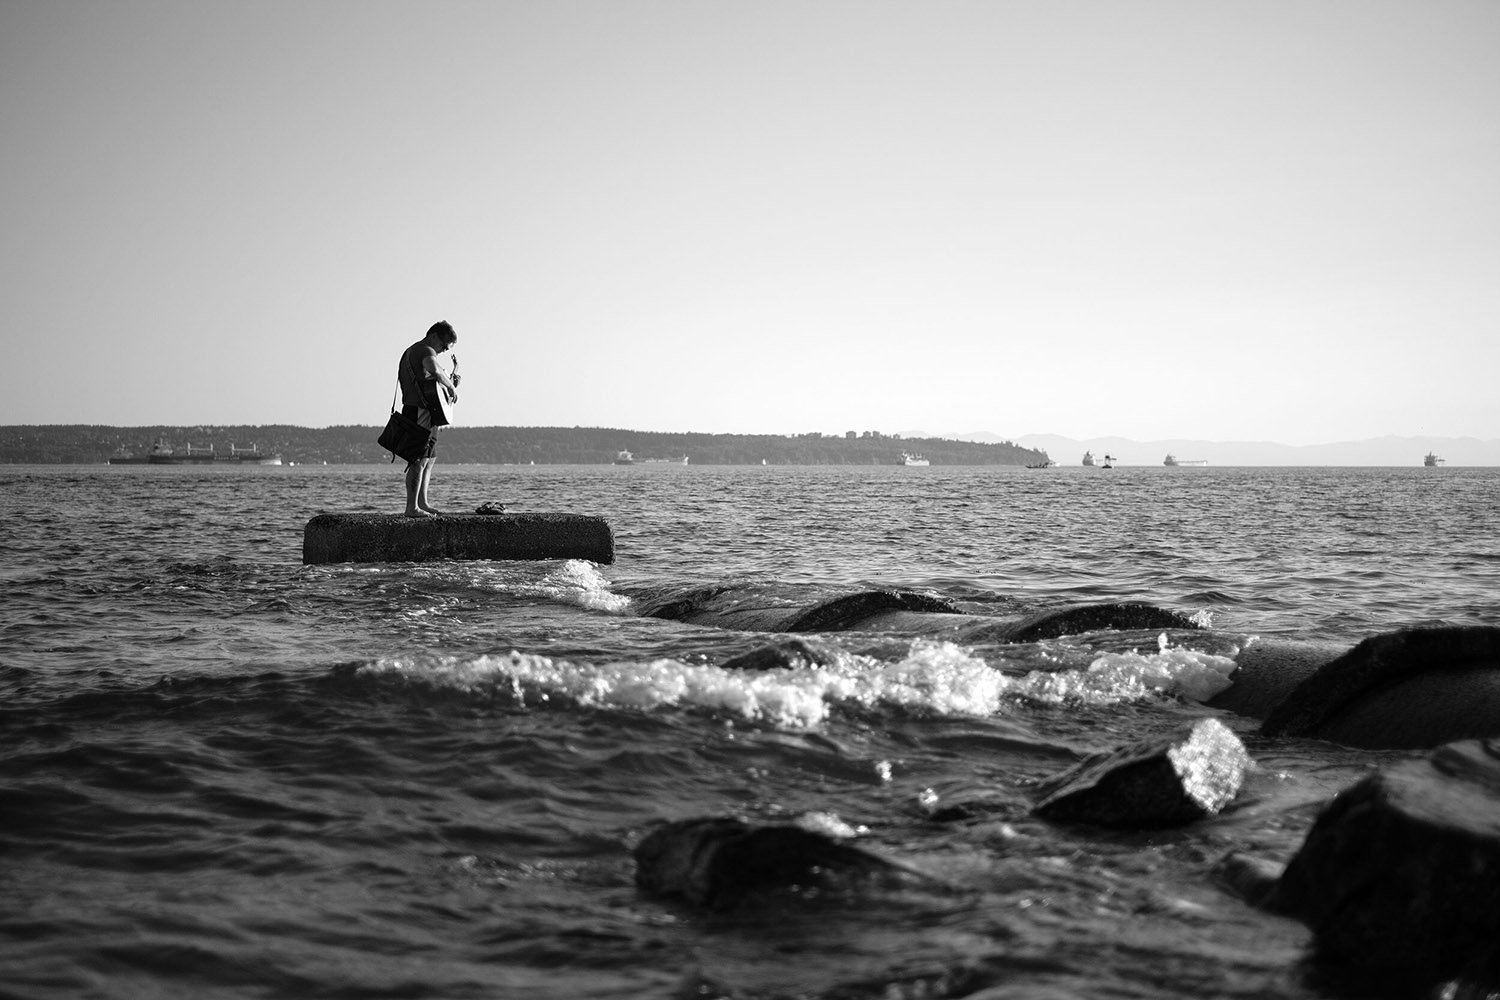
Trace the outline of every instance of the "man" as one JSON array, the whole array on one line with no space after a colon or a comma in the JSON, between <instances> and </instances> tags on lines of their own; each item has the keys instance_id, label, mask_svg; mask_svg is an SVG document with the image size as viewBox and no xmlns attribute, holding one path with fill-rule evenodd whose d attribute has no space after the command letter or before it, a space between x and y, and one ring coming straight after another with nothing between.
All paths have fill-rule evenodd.
<instances>
[{"instance_id":1,"label":"man","mask_svg":"<svg viewBox=\"0 0 1500 1000\"><path fill-rule=\"evenodd\" d=\"M444 320L431 325L423 339L407 348L401 358L399 373L403 413L431 431L424 456L408 462L405 475L406 497L406 517L429 517L442 513L429 504L428 490L435 453L437 432L423 392L424 388L447 394L448 401L456 403L459 378L455 373L451 378L437 362L438 356L452 348L458 338L452 326Z\"/></svg>"}]
</instances>

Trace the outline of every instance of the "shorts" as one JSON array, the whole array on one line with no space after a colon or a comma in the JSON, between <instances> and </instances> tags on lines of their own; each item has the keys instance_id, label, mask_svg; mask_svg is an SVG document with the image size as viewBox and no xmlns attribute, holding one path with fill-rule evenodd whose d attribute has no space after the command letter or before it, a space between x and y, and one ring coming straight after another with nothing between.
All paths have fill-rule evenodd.
<instances>
[{"instance_id":1,"label":"shorts","mask_svg":"<svg viewBox=\"0 0 1500 1000\"><path fill-rule=\"evenodd\" d=\"M413 405L403 405L401 410L402 415L417 421L421 425L429 430L429 435L424 452L419 456L418 460L435 458L435 451L438 434L436 429L432 427L430 414L425 408Z\"/></svg>"}]
</instances>

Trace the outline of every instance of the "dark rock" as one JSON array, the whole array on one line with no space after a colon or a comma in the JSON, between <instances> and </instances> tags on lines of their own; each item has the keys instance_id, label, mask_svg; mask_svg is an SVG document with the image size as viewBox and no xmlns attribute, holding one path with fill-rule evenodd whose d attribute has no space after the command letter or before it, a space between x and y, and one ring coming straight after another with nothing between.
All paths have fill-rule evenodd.
<instances>
[{"instance_id":1,"label":"dark rock","mask_svg":"<svg viewBox=\"0 0 1500 1000\"><path fill-rule=\"evenodd\" d=\"M790 638L785 640L755 649L726 660L722 665L723 669L746 670L789 669L811 666L823 666L837 663L838 649L824 643L797 638Z\"/></svg>"},{"instance_id":2,"label":"dark rock","mask_svg":"<svg viewBox=\"0 0 1500 1000\"><path fill-rule=\"evenodd\" d=\"M609 525L600 517L551 513L503 514L499 515L449 514L428 518L409 518L401 515L329 514L313 516L304 529L303 562L309 564L348 562L419 562L439 560L518 560L583 559L606 565L614 560L614 539Z\"/></svg>"},{"instance_id":3,"label":"dark rock","mask_svg":"<svg viewBox=\"0 0 1500 1000\"><path fill-rule=\"evenodd\" d=\"M1266 859L1239 853L1230 853L1214 869L1214 877L1224 887L1253 905L1271 908L1278 882L1285 870L1285 865Z\"/></svg>"},{"instance_id":4,"label":"dark rock","mask_svg":"<svg viewBox=\"0 0 1500 1000\"><path fill-rule=\"evenodd\" d=\"M1237 796L1250 760L1242 743L1224 724L1210 717L1193 722L1179 737L1150 741L1086 759L1046 785L1033 812L1049 820L1086 823L1119 828L1150 828L1186 824L1215 814Z\"/></svg>"},{"instance_id":5,"label":"dark rock","mask_svg":"<svg viewBox=\"0 0 1500 1000\"><path fill-rule=\"evenodd\" d=\"M823 632L852 630L872 616L888 611L907 611L931 613L956 611L950 602L926 594L897 590L873 590L831 594L828 589L769 582L749 584L719 585L645 594L637 598L638 614L693 624L754 632Z\"/></svg>"},{"instance_id":6,"label":"dark rock","mask_svg":"<svg viewBox=\"0 0 1500 1000\"><path fill-rule=\"evenodd\" d=\"M671 822L647 835L635 849L636 883L641 890L659 896L681 898L696 905L717 909L729 908L751 893L795 887L831 887L846 878L876 875L918 875L914 871L826 835L790 825L753 826L735 818L698 818Z\"/></svg>"},{"instance_id":7,"label":"dark rock","mask_svg":"<svg viewBox=\"0 0 1500 1000\"><path fill-rule=\"evenodd\" d=\"M1298 917L1313 929L1317 957L1334 963L1434 981L1456 977L1500 985L1500 740L1460 742L1440 748L1424 759L1405 762L1380 770L1338 795L1318 818L1303 844L1264 901L1272 909Z\"/></svg>"},{"instance_id":8,"label":"dark rock","mask_svg":"<svg viewBox=\"0 0 1500 1000\"><path fill-rule=\"evenodd\" d=\"M946 600L922 593L894 590L879 590L855 593L824 602L808 610L791 622L785 630L794 632L845 631L862 627L862 623L876 613L892 610L926 613L955 613L955 607Z\"/></svg>"},{"instance_id":9,"label":"dark rock","mask_svg":"<svg viewBox=\"0 0 1500 1000\"><path fill-rule=\"evenodd\" d=\"M1005 641L1021 643L1102 630L1177 629L1198 629L1197 623L1179 613L1147 604L1132 602L1107 603L1075 606L1038 613L1007 624Z\"/></svg>"},{"instance_id":10,"label":"dark rock","mask_svg":"<svg viewBox=\"0 0 1500 1000\"><path fill-rule=\"evenodd\" d=\"M1366 749L1424 748L1447 742L1500 735L1500 627L1444 627L1402 630L1369 638L1321 667L1295 687L1265 718L1263 735L1316 737Z\"/></svg>"},{"instance_id":11,"label":"dark rock","mask_svg":"<svg viewBox=\"0 0 1500 1000\"><path fill-rule=\"evenodd\" d=\"M1230 676L1230 686L1204 703L1210 707L1229 711L1239 715L1262 719L1276 709L1297 686L1328 663L1345 654L1350 647L1347 643L1317 642L1240 635L1232 637L1235 645L1224 651L1214 650L1235 660L1236 668ZM1215 633L1203 633L1203 638L1214 637Z\"/></svg>"},{"instance_id":12,"label":"dark rock","mask_svg":"<svg viewBox=\"0 0 1500 1000\"><path fill-rule=\"evenodd\" d=\"M1143 603L1112 602L1053 609L1020 618L1004 618L956 613L955 609L929 608L892 608L875 609L856 625L860 630L902 632L936 636L965 644L1034 642L1062 636L1107 630L1178 630L1197 631L1201 628L1191 619L1178 613Z\"/></svg>"}]
</instances>

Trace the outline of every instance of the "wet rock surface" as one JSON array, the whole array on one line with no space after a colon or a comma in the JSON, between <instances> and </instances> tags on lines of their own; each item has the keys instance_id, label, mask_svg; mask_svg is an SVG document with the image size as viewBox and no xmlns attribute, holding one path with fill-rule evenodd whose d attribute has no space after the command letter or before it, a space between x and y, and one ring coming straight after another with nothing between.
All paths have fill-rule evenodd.
<instances>
[{"instance_id":1,"label":"wet rock surface","mask_svg":"<svg viewBox=\"0 0 1500 1000\"><path fill-rule=\"evenodd\" d=\"M1003 634L1007 642L1031 642L1068 635L1074 635L1100 630L1177 629L1194 630L1200 627L1192 619L1179 613L1141 602L1112 602L1074 606L1040 612L1006 624Z\"/></svg>"},{"instance_id":2,"label":"wet rock surface","mask_svg":"<svg viewBox=\"0 0 1500 1000\"><path fill-rule=\"evenodd\" d=\"M694 905L717 909L729 909L749 895L776 889L830 887L849 880L877 876L921 879L920 873L824 834L792 825L756 826L731 817L705 817L670 822L647 835L634 850L637 888L652 895L680 898Z\"/></svg>"},{"instance_id":3,"label":"wet rock surface","mask_svg":"<svg viewBox=\"0 0 1500 1000\"><path fill-rule=\"evenodd\" d=\"M818 641L795 637L754 649L747 653L727 659L721 666L727 670L752 670L789 669L813 666L824 666L836 663L839 657L838 648Z\"/></svg>"},{"instance_id":4,"label":"wet rock surface","mask_svg":"<svg viewBox=\"0 0 1500 1000\"><path fill-rule=\"evenodd\" d=\"M1251 761L1241 741L1225 725L1212 717L1198 720L1173 737L1120 748L1112 752L1088 758L1044 785L1034 813L1049 820L1084 823L1116 828L1151 828L1186 824L1216 814L1238 795Z\"/></svg>"},{"instance_id":5,"label":"wet rock surface","mask_svg":"<svg viewBox=\"0 0 1500 1000\"><path fill-rule=\"evenodd\" d=\"M1468 976L1500 985L1500 739L1449 744L1423 759L1386 767L1338 795L1319 818L1265 901L1274 910L1299 917L1313 929L1318 956L1343 963L1439 977Z\"/></svg>"},{"instance_id":6,"label":"wet rock surface","mask_svg":"<svg viewBox=\"0 0 1500 1000\"><path fill-rule=\"evenodd\" d=\"M637 613L643 616L667 619L693 624L746 631L781 632L827 632L848 631L880 613L902 611L929 614L953 613L955 609L951 602L922 593L902 590L867 590L839 593L787 584L762 583L731 586L712 586L638 595Z\"/></svg>"},{"instance_id":7,"label":"wet rock surface","mask_svg":"<svg viewBox=\"0 0 1500 1000\"><path fill-rule=\"evenodd\" d=\"M1406 629L1371 637L1324 665L1298 685L1265 718L1261 733L1268 736L1312 736L1362 748L1420 748L1457 740L1500 735L1500 628L1476 626Z\"/></svg>"}]
</instances>

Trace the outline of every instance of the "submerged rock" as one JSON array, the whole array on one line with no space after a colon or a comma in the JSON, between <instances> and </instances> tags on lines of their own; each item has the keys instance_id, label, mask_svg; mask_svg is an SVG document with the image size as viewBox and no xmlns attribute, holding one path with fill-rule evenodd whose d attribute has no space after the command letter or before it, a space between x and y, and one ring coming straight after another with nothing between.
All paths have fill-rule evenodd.
<instances>
[{"instance_id":1,"label":"submerged rock","mask_svg":"<svg viewBox=\"0 0 1500 1000\"><path fill-rule=\"evenodd\" d=\"M1434 981L1457 977L1493 985L1500 984L1500 739L1450 744L1421 759L1385 768L1339 794L1322 813L1280 878L1268 885L1268 869L1241 858L1226 859L1220 874L1253 901L1306 922L1313 931L1318 958L1351 967Z\"/></svg>"},{"instance_id":2,"label":"submerged rock","mask_svg":"<svg viewBox=\"0 0 1500 1000\"><path fill-rule=\"evenodd\" d=\"M988 643L1027 643L1065 636L1101 631L1176 630L1197 631L1201 628L1192 618L1152 605L1135 602L1109 602L1052 609L1019 618L1007 618L961 613L944 613L942 608L889 608L876 610L857 624L860 630L898 632L938 637L965 644Z\"/></svg>"},{"instance_id":3,"label":"submerged rock","mask_svg":"<svg viewBox=\"0 0 1500 1000\"><path fill-rule=\"evenodd\" d=\"M732 817L710 817L675 821L653 831L635 848L636 884L643 891L663 897L679 897L691 903L715 909L727 909L754 892L795 887L827 887L838 883L841 878L880 875L923 877L913 870L822 834L791 825L754 826Z\"/></svg>"},{"instance_id":4,"label":"submerged rock","mask_svg":"<svg viewBox=\"0 0 1500 1000\"><path fill-rule=\"evenodd\" d=\"M824 666L836 663L838 659L838 648L825 643L794 637L755 649L728 659L722 665L723 669L738 670L752 670L787 669L812 666Z\"/></svg>"},{"instance_id":5,"label":"submerged rock","mask_svg":"<svg viewBox=\"0 0 1500 1000\"><path fill-rule=\"evenodd\" d=\"M870 617L893 611L935 614L956 611L952 603L928 594L901 590L868 590L841 592L795 584L765 582L705 586L642 594L637 599L638 613L646 617L664 618L691 624L757 632L832 632L853 630Z\"/></svg>"},{"instance_id":6,"label":"submerged rock","mask_svg":"<svg viewBox=\"0 0 1500 1000\"><path fill-rule=\"evenodd\" d=\"M1194 630L1200 627L1194 620L1177 612L1138 602L1111 602L1073 606L1038 613L1006 624L1004 631L1004 640L1015 643L1035 642L1040 640L1101 630L1183 629Z\"/></svg>"},{"instance_id":7,"label":"submerged rock","mask_svg":"<svg viewBox=\"0 0 1500 1000\"><path fill-rule=\"evenodd\" d=\"M1049 820L1086 823L1119 828L1150 828L1185 824L1216 814L1238 795L1251 761L1241 741L1219 720L1209 717L1192 723L1179 736L1142 743L1085 759L1047 784L1033 812Z\"/></svg>"}]
</instances>

